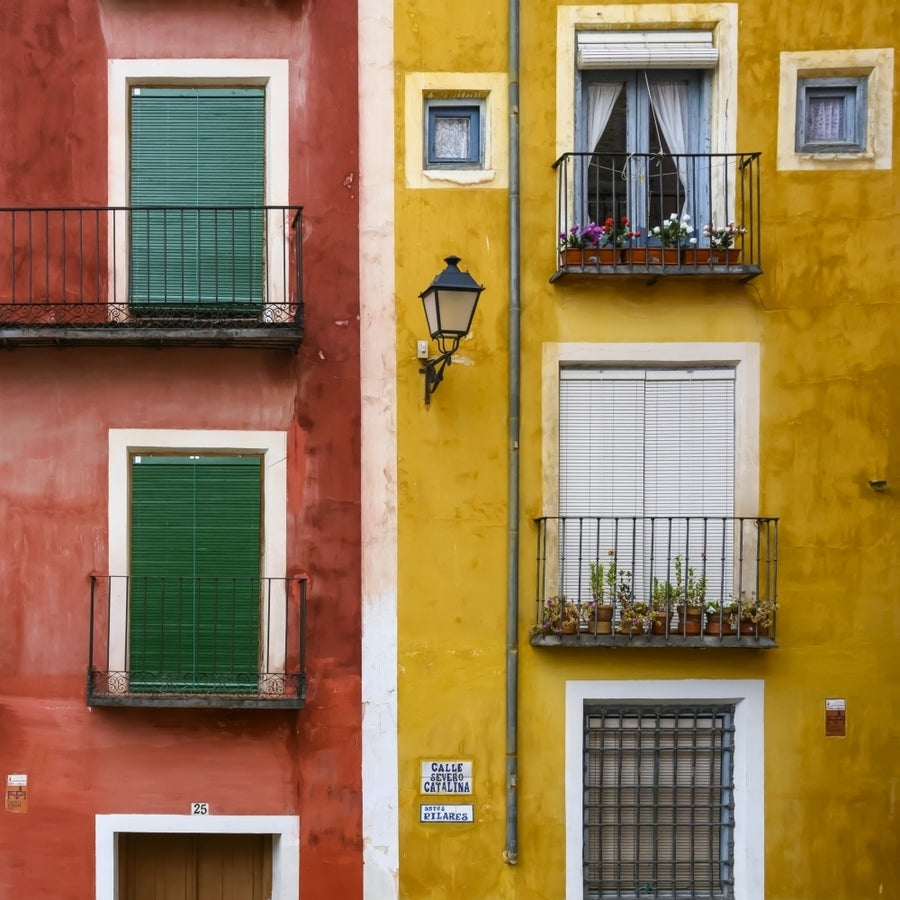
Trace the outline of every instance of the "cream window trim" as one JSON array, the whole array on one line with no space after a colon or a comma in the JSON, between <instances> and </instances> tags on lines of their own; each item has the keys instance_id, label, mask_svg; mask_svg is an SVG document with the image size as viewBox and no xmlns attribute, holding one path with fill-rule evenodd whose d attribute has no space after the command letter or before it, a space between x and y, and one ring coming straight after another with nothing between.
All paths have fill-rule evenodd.
<instances>
[{"instance_id":1,"label":"cream window trim","mask_svg":"<svg viewBox=\"0 0 900 900\"><path fill-rule=\"evenodd\" d=\"M711 153L727 153L736 151L738 82L737 75L738 5L734 3L606 5L587 5L559 6L557 12L557 92L556 157L575 150L575 77L581 77L576 65L578 33L582 31L599 31L598 26L613 32L642 29L677 32L687 30L712 33L718 60L712 80L711 105Z\"/></svg>"},{"instance_id":2,"label":"cream window trim","mask_svg":"<svg viewBox=\"0 0 900 900\"><path fill-rule=\"evenodd\" d=\"M128 575L130 571L130 512L131 508L130 461L133 454L167 451L190 453L259 453L262 457L263 485L263 541L260 577L284 579L287 567L286 531L287 519L287 434L283 431L246 431L155 429L110 429L108 436L108 574L112 576ZM127 604L123 583L111 588L109 664L111 670L125 671L127 667ZM272 614L264 633L282 634L284 630L284 604L276 602L277 595L271 604ZM273 671L284 670L283 650L272 658ZM273 590L284 591L284 584L277 584Z\"/></svg>"},{"instance_id":3,"label":"cream window trim","mask_svg":"<svg viewBox=\"0 0 900 900\"><path fill-rule=\"evenodd\" d=\"M759 516L759 398L760 356L759 345L751 342L715 342L673 343L547 343L543 345L542 372L542 516L556 516L559 508L559 392L560 368L565 365L630 366L671 366L710 365L733 366L735 370L735 403L734 516Z\"/></svg>"},{"instance_id":4,"label":"cream window trim","mask_svg":"<svg viewBox=\"0 0 900 900\"><path fill-rule=\"evenodd\" d=\"M406 187L411 189L450 188L473 186L494 189L508 187L509 154L507 128L508 104L507 91L508 79L506 73L415 72L406 74L404 85L404 166ZM424 165L424 141L426 133L426 101L433 99L458 99L461 104L475 100L483 104L482 128L483 142L483 167L441 167L429 168Z\"/></svg>"},{"instance_id":5,"label":"cream window trim","mask_svg":"<svg viewBox=\"0 0 900 900\"><path fill-rule=\"evenodd\" d=\"M265 93L264 201L266 205L281 206L289 201L289 65L287 59L229 59L171 58L167 59L112 59L108 61L108 202L111 207L124 207L130 204L130 88L141 85L206 87L227 86L264 87ZM286 246L284 236L272 228L267 235L267 259L271 262L266 293L277 307L285 301L284 287L275 273L282 271ZM114 241L114 230L109 231L109 258L115 261L115 296L128 297L129 239Z\"/></svg>"},{"instance_id":6,"label":"cream window trim","mask_svg":"<svg viewBox=\"0 0 900 900\"><path fill-rule=\"evenodd\" d=\"M829 171L834 170L882 170L892 168L892 148L894 71L894 50L890 48L789 52L780 53L777 155L777 170ZM798 80L803 77L864 76L868 77L865 144L865 150L860 152L815 152L797 151L795 146Z\"/></svg>"}]
</instances>

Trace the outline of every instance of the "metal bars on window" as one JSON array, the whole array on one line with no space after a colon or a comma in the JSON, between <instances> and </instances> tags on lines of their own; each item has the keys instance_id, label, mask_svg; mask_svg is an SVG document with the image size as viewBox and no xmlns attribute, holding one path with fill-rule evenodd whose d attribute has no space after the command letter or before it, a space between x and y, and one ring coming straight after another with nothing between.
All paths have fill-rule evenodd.
<instances>
[{"instance_id":1,"label":"metal bars on window","mask_svg":"<svg viewBox=\"0 0 900 900\"><path fill-rule=\"evenodd\" d=\"M584 726L584 840L583 851L584 897L589 900L602 898L676 900L729 900L734 897L733 861L734 805L733 749L734 745L734 706L586 706Z\"/></svg>"}]
</instances>

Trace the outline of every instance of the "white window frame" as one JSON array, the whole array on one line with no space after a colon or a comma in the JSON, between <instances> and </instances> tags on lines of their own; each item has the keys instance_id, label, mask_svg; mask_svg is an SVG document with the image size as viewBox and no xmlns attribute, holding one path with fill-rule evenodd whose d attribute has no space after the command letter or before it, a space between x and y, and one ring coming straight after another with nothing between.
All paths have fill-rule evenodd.
<instances>
[{"instance_id":1,"label":"white window frame","mask_svg":"<svg viewBox=\"0 0 900 900\"><path fill-rule=\"evenodd\" d=\"M566 898L583 896L583 741L585 704L656 703L684 706L734 702L734 852L735 900L764 900L764 825L764 682L760 680L617 680L567 681L565 688L565 848Z\"/></svg>"},{"instance_id":2,"label":"white window frame","mask_svg":"<svg viewBox=\"0 0 900 900\"><path fill-rule=\"evenodd\" d=\"M124 207L130 204L130 108L131 88L143 85L164 86L217 87L238 86L263 87L265 91L264 205L287 205L289 182L289 65L287 59L177 59L111 59L108 63L108 194L110 207ZM279 276L286 268L287 239L281 229L266 227L268 281L265 292L269 302L278 308L288 301L284 294L287 287ZM115 266L115 297L128 298L128 264L129 242L127 235L120 235L114 244L110 227L109 257Z\"/></svg>"},{"instance_id":3,"label":"white window frame","mask_svg":"<svg viewBox=\"0 0 900 900\"><path fill-rule=\"evenodd\" d=\"M272 602L265 605L261 630L264 635L282 635L287 625L285 618L285 583L286 567L287 478L287 432L281 431L186 430L175 429L109 429L108 437L108 575L114 576L130 575L130 460L133 455L176 451L183 453L258 454L262 456L263 492L263 546L260 572L262 578L274 578L271 593ZM127 671L127 586L124 579L113 578L110 585L109 640L109 671ZM285 666L283 641L262 649L269 673L283 673Z\"/></svg>"},{"instance_id":4,"label":"white window frame","mask_svg":"<svg viewBox=\"0 0 900 900\"><path fill-rule=\"evenodd\" d=\"M559 369L565 365L628 366L643 368L655 366L688 367L692 365L735 367L735 461L734 515L738 517L759 516L759 344L750 342L673 343L544 343L542 356L543 516L557 516L559 507Z\"/></svg>"},{"instance_id":5,"label":"white window frame","mask_svg":"<svg viewBox=\"0 0 900 900\"><path fill-rule=\"evenodd\" d=\"M272 836L272 900L297 900L299 880L299 818L295 816L254 816L105 814L95 816L95 874L96 900L118 900L118 836L124 833L213 834L266 834Z\"/></svg>"}]
</instances>

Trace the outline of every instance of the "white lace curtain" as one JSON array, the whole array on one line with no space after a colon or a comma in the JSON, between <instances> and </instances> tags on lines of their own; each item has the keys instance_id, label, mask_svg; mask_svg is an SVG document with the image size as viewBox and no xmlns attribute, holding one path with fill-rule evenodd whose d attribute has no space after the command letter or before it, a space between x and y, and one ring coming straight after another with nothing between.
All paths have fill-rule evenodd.
<instances>
[{"instance_id":1,"label":"white lace curtain","mask_svg":"<svg viewBox=\"0 0 900 900\"><path fill-rule=\"evenodd\" d=\"M688 152L688 117L690 89L686 83L650 82L644 75L655 117L670 153L675 154L677 170L685 200L680 212L687 212L687 199L691 193L688 188L690 171L688 161L681 155ZM616 101L623 87L623 83L590 84L587 89L587 146L594 150L608 123Z\"/></svg>"}]
</instances>

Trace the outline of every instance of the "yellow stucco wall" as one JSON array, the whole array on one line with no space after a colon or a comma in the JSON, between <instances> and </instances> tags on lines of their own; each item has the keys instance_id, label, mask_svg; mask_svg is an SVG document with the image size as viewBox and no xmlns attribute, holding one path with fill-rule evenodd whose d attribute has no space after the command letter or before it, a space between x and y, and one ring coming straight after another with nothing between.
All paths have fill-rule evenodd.
<instances>
[{"instance_id":1,"label":"yellow stucco wall","mask_svg":"<svg viewBox=\"0 0 900 900\"><path fill-rule=\"evenodd\" d=\"M767 2L738 4L737 150L762 152L762 275L749 283L668 279L651 286L641 281L565 280L549 284L555 261L555 179L551 167L557 148L557 4L523 1L521 54L522 382L519 663L519 862L504 866L505 668L506 664L508 191L489 185L434 189L407 186L408 73L496 73L506 71L506 2L460 0L453 4L395 3L397 413L398 433L398 676L401 898L564 898L564 692L571 680L763 679L765 687L765 897L769 900L865 900L900 896L896 796L899 771L895 715L900 674L897 547L900 486L900 363L896 237L900 220L895 158L888 169L792 171L777 167L779 108L780 52L894 47L897 17L871 2L847 15L845 4ZM780 517L778 649L770 651L626 650L532 648L527 640L534 609L534 517L542 512L541 348L545 342L758 342L760 346L759 513ZM451 252L485 287L473 328L427 410L414 342L427 336L419 296ZM473 761L475 824L420 824L419 765L430 758ZM847 737L825 738L823 701L833 696L847 701ZM875 493L867 482L887 478L888 491Z\"/></svg>"}]
</instances>

